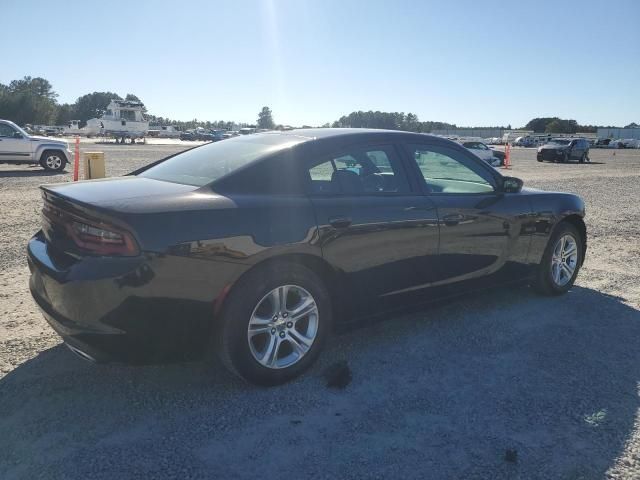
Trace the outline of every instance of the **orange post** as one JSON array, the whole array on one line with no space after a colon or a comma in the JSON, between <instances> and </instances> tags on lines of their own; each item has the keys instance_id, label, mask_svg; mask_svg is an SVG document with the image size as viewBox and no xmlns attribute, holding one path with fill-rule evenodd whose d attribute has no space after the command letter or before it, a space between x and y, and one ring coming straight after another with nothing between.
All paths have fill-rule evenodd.
<instances>
[{"instance_id":1,"label":"orange post","mask_svg":"<svg viewBox=\"0 0 640 480\"><path fill-rule=\"evenodd\" d=\"M76 136L75 141L74 167L73 174L73 182L78 181L79 169L79 159L80 155L79 146L80 140L79 136Z\"/></svg>"},{"instance_id":2,"label":"orange post","mask_svg":"<svg viewBox=\"0 0 640 480\"><path fill-rule=\"evenodd\" d=\"M505 169L509 169L511 168L510 155L510 145L511 144L507 143L505 149L505 156L503 168Z\"/></svg>"}]
</instances>

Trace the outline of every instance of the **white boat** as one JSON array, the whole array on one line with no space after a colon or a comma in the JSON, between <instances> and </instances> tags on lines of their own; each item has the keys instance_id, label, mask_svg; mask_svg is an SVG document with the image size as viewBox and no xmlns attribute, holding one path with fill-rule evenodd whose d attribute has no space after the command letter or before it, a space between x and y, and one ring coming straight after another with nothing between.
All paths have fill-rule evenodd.
<instances>
[{"instance_id":1,"label":"white boat","mask_svg":"<svg viewBox=\"0 0 640 480\"><path fill-rule=\"evenodd\" d=\"M144 105L140 102L113 99L109 104L104 114L99 118L94 118L87 121L87 135L90 132L98 132L93 134L101 134L105 136L116 138L116 143L119 139L124 143L125 139L129 139L133 142L136 139L145 137L149 129L149 123L144 117Z\"/></svg>"}]
</instances>

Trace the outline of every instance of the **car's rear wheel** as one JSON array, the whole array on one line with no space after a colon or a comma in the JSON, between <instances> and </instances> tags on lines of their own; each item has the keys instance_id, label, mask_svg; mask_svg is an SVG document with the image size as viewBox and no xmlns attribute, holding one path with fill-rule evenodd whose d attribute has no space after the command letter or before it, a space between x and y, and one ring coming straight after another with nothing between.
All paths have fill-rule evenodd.
<instances>
[{"instance_id":1,"label":"car's rear wheel","mask_svg":"<svg viewBox=\"0 0 640 480\"><path fill-rule=\"evenodd\" d=\"M580 157L579 162L580 163L585 163L586 158L587 156L586 152Z\"/></svg>"},{"instance_id":2,"label":"car's rear wheel","mask_svg":"<svg viewBox=\"0 0 640 480\"><path fill-rule=\"evenodd\" d=\"M329 294L320 278L311 270L301 265L290 263L281 263L259 268L241 280L233 289L226 301L215 334L218 354L227 368L249 382L261 385L277 385L292 379L305 371L315 360L320 352L331 326L332 316Z\"/></svg>"},{"instance_id":3,"label":"car's rear wheel","mask_svg":"<svg viewBox=\"0 0 640 480\"><path fill-rule=\"evenodd\" d=\"M582 262L584 248L582 237L573 225L563 221L555 229L547 245L541 262L538 266L535 278L532 287L541 294L550 295L559 295L565 293L573 286Z\"/></svg>"},{"instance_id":4,"label":"car's rear wheel","mask_svg":"<svg viewBox=\"0 0 640 480\"><path fill-rule=\"evenodd\" d=\"M62 153L55 151L45 151L42 155L40 161L40 165L44 168L49 171L61 171L65 168L66 164L66 159Z\"/></svg>"}]
</instances>

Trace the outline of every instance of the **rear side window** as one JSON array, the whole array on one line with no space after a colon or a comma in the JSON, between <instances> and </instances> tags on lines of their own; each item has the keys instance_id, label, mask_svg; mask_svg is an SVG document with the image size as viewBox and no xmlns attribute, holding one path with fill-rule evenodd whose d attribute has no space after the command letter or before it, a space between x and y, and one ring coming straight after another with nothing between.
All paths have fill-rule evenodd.
<instances>
[{"instance_id":1,"label":"rear side window","mask_svg":"<svg viewBox=\"0 0 640 480\"><path fill-rule=\"evenodd\" d=\"M304 138L290 135L270 134L261 134L234 138L209 144L183 152L144 171L139 176L153 179L198 186L204 186L222 178L259 159L286 149L304 141Z\"/></svg>"},{"instance_id":2,"label":"rear side window","mask_svg":"<svg viewBox=\"0 0 640 480\"><path fill-rule=\"evenodd\" d=\"M406 193L410 191L407 179L399 159L392 146L378 146L353 149L330 156L317 163L308 170L311 194L361 195Z\"/></svg>"}]
</instances>

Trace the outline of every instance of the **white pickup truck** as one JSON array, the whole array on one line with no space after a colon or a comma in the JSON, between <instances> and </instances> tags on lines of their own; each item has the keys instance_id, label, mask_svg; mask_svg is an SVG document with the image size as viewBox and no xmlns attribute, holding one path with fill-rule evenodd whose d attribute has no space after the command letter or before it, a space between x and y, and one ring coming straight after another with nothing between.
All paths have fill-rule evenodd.
<instances>
[{"instance_id":1,"label":"white pickup truck","mask_svg":"<svg viewBox=\"0 0 640 480\"><path fill-rule=\"evenodd\" d=\"M47 170L54 171L62 171L72 158L72 153L67 142L44 137L31 136L16 124L10 121L0 119L0 163L17 164L38 164Z\"/></svg>"}]
</instances>

